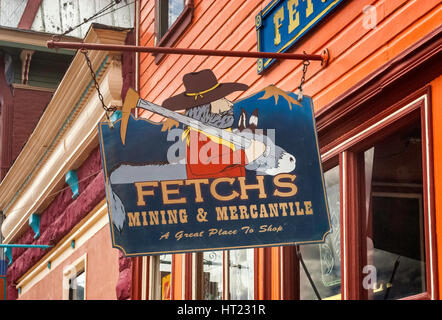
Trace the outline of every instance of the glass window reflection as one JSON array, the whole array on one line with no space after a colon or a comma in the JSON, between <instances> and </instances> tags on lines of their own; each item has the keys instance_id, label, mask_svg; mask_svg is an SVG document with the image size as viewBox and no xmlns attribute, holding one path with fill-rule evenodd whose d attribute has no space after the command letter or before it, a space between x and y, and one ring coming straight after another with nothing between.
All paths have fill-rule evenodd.
<instances>
[{"instance_id":1,"label":"glass window reflection","mask_svg":"<svg viewBox=\"0 0 442 320\"><path fill-rule=\"evenodd\" d=\"M235 300L254 300L254 249L242 249L240 250L231 250L229 253L229 265L230 287L230 299Z\"/></svg>"},{"instance_id":2,"label":"glass window reflection","mask_svg":"<svg viewBox=\"0 0 442 320\"><path fill-rule=\"evenodd\" d=\"M85 291L85 287L86 277L85 278L86 273L82 270L77 276L72 279L69 279L69 300L85 300L85 296L84 295Z\"/></svg>"},{"instance_id":3,"label":"glass window reflection","mask_svg":"<svg viewBox=\"0 0 442 320\"><path fill-rule=\"evenodd\" d=\"M332 231L326 237L324 243L320 244L300 245L300 250L307 269L319 294L322 299L341 299L341 256L340 233L340 189L339 166L336 166L324 173L327 197L332 227ZM304 268L300 268L300 299L309 300L317 299L315 292L303 269Z\"/></svg>"},{"instance_id":4,"label":"glass window reflection","mask_svg":"<svg viewBox=\"0 0 442 320\"><path fill-rule=\"evenodd\" d=\"M184 0L168 0L168 27L170 28L172 24L173 24L184 9Z\"/></svg>"},{"instance_id":5,"label":"glass window reflection","mask_svg":"<svg viewBox=\"0 0 442 320\"><path fill-rule=\"evenodd\" d=\"M223 296L223 251L209 251L203 253L203 300L221 300Z\"/></svg>"}]
</instances>

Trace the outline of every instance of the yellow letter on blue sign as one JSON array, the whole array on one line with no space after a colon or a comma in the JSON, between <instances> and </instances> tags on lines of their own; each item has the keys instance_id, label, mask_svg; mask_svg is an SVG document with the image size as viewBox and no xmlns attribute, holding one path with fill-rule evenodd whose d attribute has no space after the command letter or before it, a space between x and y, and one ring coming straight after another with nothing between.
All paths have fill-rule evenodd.
<instances>
[{"instance_id":1,"label":"yellow letter on blue sign","mask_svg":"<svg viewBox=\"0 0 442 320\"><path fill-rule=\"evenodd\" d=\"M294 30L299 26L299 11L297 11L298 1L299 0L289 0L287 3L288 10L289 12L289 20L288 33L290 33Z\"/></svg>"},{"instance_id":2,"label":"yellow letter on blue sign","mask_svg":"<svg viewBox=\"0 0 442 320\"><path fill-rule=\"evenodd\" d=\"M275 34L274 43L276 47L281 41L281 35L279 31L279 29L281 26L284 19L284 11L282 6L275 14L273 19L275 27Z\"/></svg>"}]
</instances>

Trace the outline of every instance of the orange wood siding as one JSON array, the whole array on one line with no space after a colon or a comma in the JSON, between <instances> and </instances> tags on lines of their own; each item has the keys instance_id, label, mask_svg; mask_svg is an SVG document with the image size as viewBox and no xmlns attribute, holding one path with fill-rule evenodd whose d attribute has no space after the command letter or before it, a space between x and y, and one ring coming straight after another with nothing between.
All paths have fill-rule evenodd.
<instances>
[{"instance_id":1,"label":"orange wood siding","mask_svg":"<svg viewBox=\"0 0 442 320\"><path fill-rule=\"evenodd\" d=\"M439 0L412 1L394 0L359 0L348 2L340 6L334 14L311 33L299 44L289 51L294 52L320 53L325 47L329 49L331 57L329 65L325 68L321 67L319 62L312 62L308 70L304 93L313 96L317 110L354 85L365 76L396 56L406 48L439 26L442 19L442 5ZM275 84L285 90L294 92L299 84L301 72L301 63L297 61L281 61L261 76L256 73L256 59L244 58L191 56L187 55L168 55L159 65L155 64L152 56L148 54L140 54L140 92L142 97L157 103L183 90L182 76L186 73L208 68L213 69L220 81L241 81L252 87L245 93L234 93L229 98L236 99L254 92L271 83ZM212 0L196 0L194 18L192 24L174 46L188 48L256 51L256 33L254 23L255 15L268 4L268 0L263 1L253 0L244 1ZM143 0L141 6L140 45L154 45L154 1ZM362 9L367 5L374 5L377 11L377 25L375 29L364 29L363 24L364 16Z\"/></svg>"},{"instance_id":2,"label":"orange wood siding","mask_svg":"<svg viewBox=\"0 0 442 320\"><path fill-rule=\"evenodd\" d=\"M327 67L322 67L319 62L311 62L307 75L303 93L313 97L316 110L319 110L359 82L363 78L400 54L404 50L440 26L442 19L442 5L440 0L356 0L341 4L332 15L319 25L294 47L289 52L303 52L319 54L325 48L329 49L331 58ZM191 56L187 55L167 55L158 66L150 54L140 54L140 97L159 104L166 98L183 91L182 78L184 74L207 68L212 69L220 82L242 82L249 85L250 89L243 93L233 93L228 97L233 100L246 96L270 84L274 84L287 91L295 92L300 80L302 67L300 61L280 61L262 75L257 74L256 59L244 58ZM254 23L256 14L268 4L270 0L196 0L193 22L174 46L183 48L257 51L256 31ZM442 120L442 81L440 77L433 82L434 164L436 199L439 268L442 275L442 184L442 130L439 125ZM141 0L140 35L140 45L151 46L155 45L154 34L154 0ZM258 249L258 278L257 299L265 298L263 249ZM366 17L362 10L367 4L376 7L377 21L376 29L364 29L363 22ZM279 274L271 277L271 298L280 298ZM272 258L279 258L279 251L272 251ZM280 266L275 262L270 269L279 270ZM162 117L154 116L150 120L161 121ZM148 118L152 115L146 112L142 115Z\"/></svg>"},{"instance_id":3,"label":"orange wood siding","mask_svg":"<svg viewBox=\"0 0 442 320\"><path fill-rule=\"evenodd\" d=\"M272 247L271 250L271 262L272 260L271 267L271 299L275 300L279 300L282 298L281 295L281 247Z\"/></svg>"},{"instance_id":4,"label":"orange wood siding","mask_svg":"<svg viewBox=\"0 0 442 320\"><path fill-rule=\"evenodd\" d=\"M184 299L183 294L183 272L184 274L183 265L185 255L183 254L174 254L172 257L172 288L173 292L172 299L175 300L180 300Z\"/></svg>"}]
</instances>

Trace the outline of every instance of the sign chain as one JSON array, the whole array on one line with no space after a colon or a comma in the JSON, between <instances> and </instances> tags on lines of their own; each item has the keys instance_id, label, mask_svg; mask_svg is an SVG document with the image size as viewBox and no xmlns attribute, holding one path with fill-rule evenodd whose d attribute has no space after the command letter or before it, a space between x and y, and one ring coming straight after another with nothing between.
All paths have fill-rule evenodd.
<instances>
[{"instance_id":1,"label":"sign chain","mask_svg":"<svg viewBox=\"0 0 442 320\"><path fill-rule=\"evenodd\" d=\"M109 107L105 105L104 101L103 96L101 93L98 81L97 81L95 73L92 67L92 64L88 55L88 51L83 49L81 51L84 55L88 66L90 71L90 73L100 101L101 101L102 107L105 111L105 114L108 121L112 124L112 120L111 122L109 114L111 114L117 110L116 106Z\"/></svg>"},{"instance_id":2,"label":"sign chain","mask_svg":"<svg viewBox=\"0 0 442 320\"><path fill-rule=\"evenodd\" d=\"M307 71L309 64L310 66L310 61L306 60L304 60L303 63L303 67L301 79L300 85L298 87L299 91L298 98L299 101L302 101L303 97L303 86L305 82L305 78ZM306 54L305 51L304 54Z\"/></svg>"}]
</instances>

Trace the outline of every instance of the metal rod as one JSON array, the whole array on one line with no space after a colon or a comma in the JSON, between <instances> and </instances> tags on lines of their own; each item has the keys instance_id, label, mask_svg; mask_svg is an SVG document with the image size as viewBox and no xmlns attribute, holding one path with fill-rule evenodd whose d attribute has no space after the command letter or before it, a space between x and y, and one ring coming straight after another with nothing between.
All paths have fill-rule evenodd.
<instances>
[{"instance_id":1,"label":"metal rod","mask_svg":"<svg viewBox=\"0 0 442 320\"><path fill-rule=\"evenodd\" d=\"M172 54L193 55L216 56L231 57L254 58L286 59L299 60L314 60L326 63L328 59L328 51L325 49L322 55L308 54L285 53L263 52L235 51L221 50L196 49L184 48L160 47L153 47L130 45L121 45L103 44L89 43L67 42L49 40L46 47L51 48L77 49L112 51L123 51L140 52L159 53Z\"/></svg>"},{"instance_id":2,"label":"metal rod","mask_svg":"<svg viewBox=\"0 0 442 320\"><path fill-rule=\"evenodd\" d=\"M306 266L302 257L302 255L299 246L296 246L296 251L299 262L300 261L306 275L311 285L318 300L322 300L318 290L317 289Z\"/></svg>"},{"instance_id":3,"label":"metal rod","mask_svg":"<svg viewBox=\"0 0 442 320\"><path fill-rule=\"evenodd\" d=\"M0 244L0 248L40 248L44 249L48 248L53 246L51 245L39 245L21 244Z\"/></svg>"},{"instance_id":4,"label":"metal rod","mask_svg":"<svg viewBox=\"0 0 442 320\"><path fill-rule=\"evenodd\" d=\"M393 284L394 278L398 267L400 262L399 260L401 256L398 256L396 260L395 261L392 273L389 281L386 286L387 286L386 291L384 296L384 300L387 300L388 298L391 287Z\"/></svg>"}]
</instances>

